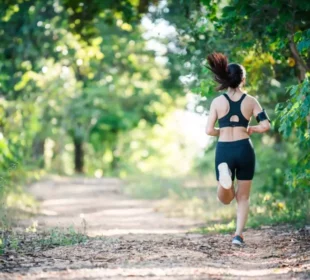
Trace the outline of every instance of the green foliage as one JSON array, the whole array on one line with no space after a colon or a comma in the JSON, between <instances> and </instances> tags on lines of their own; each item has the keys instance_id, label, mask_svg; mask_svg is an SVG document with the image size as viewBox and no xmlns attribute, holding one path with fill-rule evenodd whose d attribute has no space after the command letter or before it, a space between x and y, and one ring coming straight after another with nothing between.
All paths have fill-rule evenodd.
<instances>
[{"instance_id":1,"label":"green foliage","mask_svg":"<svg viewBox=\"0 0 310 280\"><path fill-rule=\"evenodd\" d=\"M85 156L87 162L92 158L91 168L84 169L89 173L100 169L105 175L117 169L126 158L119 154L120 136L125 137L142 122L152 126L158 123L160 118L166 115L174 104L175 90L167 92L162 85L169 76L169 71L155 61L156 55L154 51L147 49L140 22L141 16L154 1L73 1L69 0L53 1L22 1L1 1L0 8L0 26L2 38L0 45L0 178L1 182L0 199L6 201L10 192L20 193L14 187L20 183L12 177L9 169L12 162L18 162L19 169L15 171L15 176L24 177L24 170L43 168L63 174L73 174L74 155L82 163ZM81 147L80 155L76 155L77 145Z\"/></svg>"},{"instance_id":2,"label":"green foliage","mask_svg":"<svg viewBox=\"0 0 310 280\"><path fill-rule=\"evenodd\" d=\"M63 230L58 228L54 228L50 230L50 232L46 234L46 236L39 240L39 242L43 248L48 247L48 248L58 246L63 246L74 245L84 243L88 240L87 236L81 233L76 231L73 226L72 226L67 229Z\"/></svg>"},{"instance_id":3,"label":"green foliage","mask_svg":"<svg viewBox=\"0 0 310 280\"><path fill-rule=\"evenodd\" d=\"M9 249L17 251L18 247L20 240L17 236L13 234L6 231L0 233L0 255L2 255Z\"/></svg>"},{"instance_id":4,"label":"green foliage","mask_svg":"<svg viewBox=\"0 0 310 280\"><path fill-rule=\"evenodd\" d=\"M252 204L250 210L248 225L250 227L260 227L263 225L272 225L284 223L294 225L297 227L303 226L309 219L308 211L309 207L309 194L305 194L299 191L291 193L289 197L284 196L279 193L272 192L256 193L251 200Z\"/></svg>"},{"instance_id":5,"label":"green foliage","mask_svg":"<svg viewBox=\"0 0 310 280\"><path fill-rule=\"evenodd\" d=\"M212 223L205 227L203 227L192 230L193 233L205 234L214 233L231 233L235 230L236 226L234 219L233 221L232 221L228 223Z\"/></svg>"},{"instance_id":6,"label":"green foliage","mask_svg":"<svg viewBox=\"0 0 310 280\"><path fill-rule=\"evenodd\" d=\"M64 229L57 228L53 228L48 231L44 232L36 233L37 224L36 226L35 222L32 226L28 227L24 233L16 232L10 230L0 231L0 255L4 254L9 251L19 253L29 253L40 248L40 250L45 250L56 247L61 246L70 246L78 244L83 244L87 242L89 238L86 234L78 231L72 226Z\"/></svg>"},{"instance_id":7,"label":"green foliage","mask_svg":"<svg viewBox=\"0 0 310 280\"><path fill-rule=\"evenodd\" d=\"M36 200L26 191L24 186L32 183L36 181L41 179L45 175L45 171L34 169L33 165L27 168L19 163L12 163L10 167L6 170L2 170L0 180L0 229L6 231L11 229L12 225L12 218L17 217L23 217L28 218L32 215L36 213L38 208L38 204Z\"/></svg>"},{"instance_id":8,"label":"green foliage","mask_svg":"<svg viewBox=\"0 0 310 280\"><path fill-rule=\"evenodd\" d=\"M234 35L234 40L241 41L242 39L246 39L241 46L246 47L250 47L258 44L264 49L272 52L278 58L283 54L277 52L287 46L288 41L287 39L289 34L295 34L296 31L303 31L309 27L309 16L310 6L308 1L288 2L284 2L280 0L269 3L263 0L257 1L231 1L228 6L224 7L221 13L216 20L218 20L220 25L224 26L226 32L230 35ZM213 1L204 1L208 7L214 5Z\"/></svg>"},{"instance_id":9,"label":"green foliage","mask_svg":"<svg viewBox=\"0 0 310 280\"><path fill-rule=\"evenodd\" d=\"M309 80L307 77L302 83L288 88L288 92L290 96L286 103L277 105L277 111L279 115L280 130L287 139L294 138L296 145L300 150L298 158L296 160L294 168L287 171L286 180L287 185L294 189L295 188L306 188L309 192L310 190L310 127L309 123L310 109L310 87Z\"/></svg>"},{"instance_id":10,"label":"green foliage","mask_svg":"<svg viewBox=\"0 0 310 280\"><path fill-rule=\"evenodd\" d=\"M296 32L294 36L294 40L297 44L297 47L298 51L306 56L308 55L308 51L310 47L310 29L306 29L308 30L300 31Z\"/></svg>"}]
</instances>

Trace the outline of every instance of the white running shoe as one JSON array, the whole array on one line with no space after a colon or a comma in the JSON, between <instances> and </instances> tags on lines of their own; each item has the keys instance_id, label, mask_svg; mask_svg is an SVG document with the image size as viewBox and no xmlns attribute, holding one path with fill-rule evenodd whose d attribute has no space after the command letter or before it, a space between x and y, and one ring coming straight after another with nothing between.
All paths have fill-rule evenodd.
<instances>
[{"instance_id":1,"label":"white running shoe","mask_svg":"<svg viewBox=\"0 0 310 280\"><path fill-rule=\"evenodd\" d=\"M231 172L227 164L227 163L223 162L225 163L221 163L218 165L219 175L219 181L222 187L226 189L230 189L232 186Z\"/></svg>"}]
</instances>

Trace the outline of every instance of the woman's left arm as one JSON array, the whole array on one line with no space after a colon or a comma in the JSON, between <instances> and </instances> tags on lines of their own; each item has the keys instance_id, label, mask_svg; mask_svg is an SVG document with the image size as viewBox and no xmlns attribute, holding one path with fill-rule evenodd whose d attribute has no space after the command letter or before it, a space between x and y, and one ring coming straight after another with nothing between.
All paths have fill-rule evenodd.
<instances>
[{"instance_id":1,"label":"woman's left arm","mask_svg":"<svg viewBox=\"0 0 310 280\"><path fill-rule=\"evenodd\" d=\"M206 133L211 136L219 136L220 130L221 129L217 128L214 127L217 120L217 113L215 107L215 100L213 100L210 107L210 110L207 123L206 129Z\"/></svg>"},{"instance_id":2,"label":"woman's left arm","mask_svg":"<svg viewBox=\"0 0 310 280\"><path fill-rule=\"evenodd\" d=\"M259 121L259 124L254 126L249 126L247 130L249 135L250 135L253 133L264 133L270 129L270 121L268 118L268 117L257 100L254 98L253 98L255 103L254 104L253 114L256 119L258 115L263 113L264 115L264 119L261 121Z\"/></svg>"}]
</instances>

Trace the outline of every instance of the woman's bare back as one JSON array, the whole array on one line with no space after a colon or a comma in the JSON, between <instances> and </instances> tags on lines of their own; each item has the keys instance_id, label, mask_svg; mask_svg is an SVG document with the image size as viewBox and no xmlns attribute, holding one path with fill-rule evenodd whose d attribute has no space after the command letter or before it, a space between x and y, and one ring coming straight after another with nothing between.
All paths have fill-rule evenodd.
<instances>
[{"instance_id":1,"label":"woman's bare back","mask_svg":"<svg viewBox=\"0 0 310 280\"><path fill-rule=\"evenodd\" d=\"M224 127L220 129L219 141L224 141L222 142L230 141L234 141L242 139L249 138L249 135L246 128L241 126L237 126L235 127ZM214 103L217 116L217 120L221 119L229 113L230 107L228 100L222 95L214 99ZM242 100L241 105L241 113L246 119L250 121L253 114L255 102L253 97L246 95L246 97ZM243 94L239 92L237 93L228 95L231 101L235 102L239 101ZM230 119L230 121L239 121L239 117L237 115L233 115Z\"/></svg>"}]
</instances>

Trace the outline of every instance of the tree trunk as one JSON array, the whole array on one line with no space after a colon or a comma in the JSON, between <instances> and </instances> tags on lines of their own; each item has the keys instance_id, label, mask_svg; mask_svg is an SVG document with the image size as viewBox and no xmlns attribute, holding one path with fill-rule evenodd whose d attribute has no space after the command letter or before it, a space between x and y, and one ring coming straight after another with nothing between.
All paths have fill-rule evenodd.
<instances>
[{"instance_id":1,"label":"tree trunk","mask_svg":"<svg viewBox=\"0 0 310 280\"><path fill-rule=\"evenodd\" d=\"M296 63L297 67L299 71L298 76L299 82L301 82L305 79L306 73L309 69L304 61L300 55L296 46L296 44L294 41L294 34L290 34L292 35L289 35L289 45L291 53Z\"/></svg>"},{"instance_id":2,"label":"tree trunk","mask_svg":"<svg viewBox=\"0 0 310 280\"><path fill-rule=\"evenodd\" d=\"M113 172L114 171L118 168L119 160L120 162L120 157L117 155L115 150L113 150L112 154L113 156L111 164L111 168Z\"/></svg>"},{"instance_id":3,"label":"tree trunk","mask_svg":"<svg viewBox=\"0 0 310 280\"><path fill-rule=\"evenodd\" d=\"M75 172L78 173L83 173L84 171L84 156L83 141L82 141L79 139L74 139L74 144L75 150L74 148L75 158Z\"/></svg>"},{"instance_id":4,"label":"tree trunk","mask_svg":"<svg viewBox=\"0 0 310 280\"><path fill-rule=\"evenodd\" d=\"M32 150L32 155L34 160L38 162L40 168L44 168L44 153L45 143L45 139L42 139L38 137L35 137L33 141Z\"/></svg>"},{"instance_id":5,"label":"tree trunk","mask_svg":"<svg viewBox=\"0 0 310 280\"><path fill-rule=\"evenodd\" d=\"M298 70L299 70L298 77L300 84L305 79L306 75L307 72L310 71L309 67L299 54L298 50L294 41L294 34L293 34L289 36L289 46L292 54L296 62ZM310 128L310 113L306 118L307 124L308 124L308 128ZM307 96L303 96L303 101L306 97Z\"/></svg>"}]
</instances>

